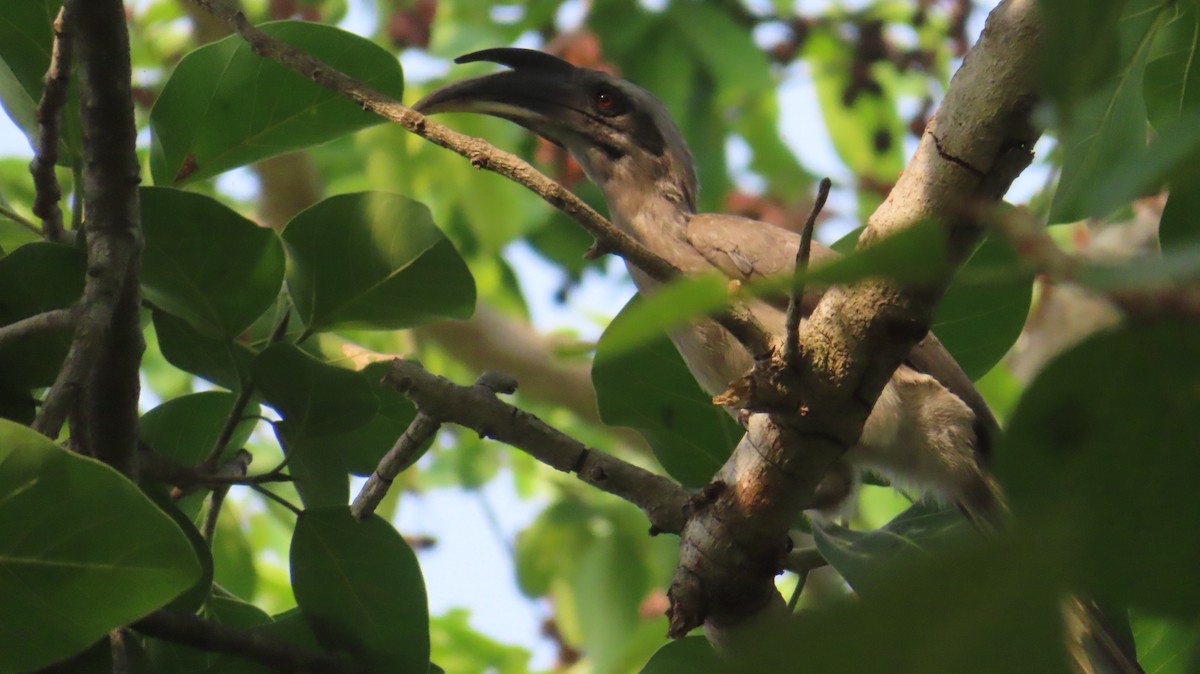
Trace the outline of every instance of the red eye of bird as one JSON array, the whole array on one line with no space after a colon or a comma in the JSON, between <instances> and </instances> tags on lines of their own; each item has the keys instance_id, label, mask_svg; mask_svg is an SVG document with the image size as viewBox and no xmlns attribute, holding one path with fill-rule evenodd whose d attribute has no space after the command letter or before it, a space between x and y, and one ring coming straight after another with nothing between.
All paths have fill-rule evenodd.
<instances>
[{"instance_id":1,"label":"red eye of bird","mask_svg":"<svg viewBox=\"0 0 1200 674\"><path fill-rule=\"evenodd\" d=\"M594 94L594 106L599 112L609 114L615 114L620 112L620 106L621 102L618 94L610 89L606 88L598 89Z\"/></svg>"}]
</instances>

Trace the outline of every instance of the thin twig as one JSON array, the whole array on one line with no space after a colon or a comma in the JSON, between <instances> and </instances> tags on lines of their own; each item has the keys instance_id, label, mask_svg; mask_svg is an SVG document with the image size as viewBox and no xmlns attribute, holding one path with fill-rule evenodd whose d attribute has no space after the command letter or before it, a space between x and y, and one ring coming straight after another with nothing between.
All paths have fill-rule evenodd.
<instances>
[{"instance_id":1,"label":"thin twig","mask_svg":"<svg viewBox=\"0 0 1200 674\"><path fill-rule=\"evenodd\" d=\"M480 434L524 451L536 459L560 471L575 474L584 482L632 503L643 510L655 533L677 533L682 530L687 493L674 481L586 446L550 426L537 417L498 399L493 388L483 385L461 386L426 371L417 362L396 359L383 382L412 400L420 410L435 418L469 428Z\"/></svg>"},{"instance_id":2,"label":"thin twig","mask_svg":"<svg viewBox=\"0 0 1200 674\"><path fill-rule=\"evenodd\" d=\"M272 639L252 631L233 628L188 613L159 610L133 624L132 628L147 636L186 645L200 650L230 655L261 664L283 672L358 673L365 671L333 654L312 650L296 644Z\"/></svg>"},{"instance_id":3,"label":"thin twig","mask_svg":"<svg viewBox=\"0 0 1200 674\"><path fill-rule=\"evenodd\" d=\"M201 530L202 537L212 546L221 509L231 485L226 484L213 488L209 497L209 504ZM249 466L253 458L251 453L243 449L238 451L236 455L229 461L221 465L217 474L237 478L245 478Z\"/></svg>"},{"instance_id":4,"label":"thin twig","mask_svg":"<svg viewBox=\"0 0 1200 674\"><path fill-rule=\"evenodd\" d=\"M831 188L831 180L826 177L820 181L816 198L801 232L801 237L795 260L793 271L793 285L786 315L785 344L783 358L789 368L796 368L799 358L799 332L805 288L804 275L807 271L815 223L825 204Z\"/></svg>"},{"instance_id":5,"label":"thin twig","mask_svg":"<svg viewBox=\"0 0 1200 674\"><path fill-rule=\"evenodd\" d=\"M209 453L199 466L204 472L213 472L222 454L231 440L238 426L246 419L245 410L255 392L255 385L249 381L244 381L242 385L220 432ZM268 343L273 344L278 342L285 336L290 317L290 309L287 309L272 331Z\"/></svg>"},{"instance_id":6,"label":"thin twig","mask_svg":"<svg viewBox=\"0 0 1200 674\"><path fill-rule=\"evenodd\" d=\"M71 4L65 3L60 9L53 24L55 37L52 46L50 66L44 78L44 87L37 111L39 130L35 155L29 166L35 187L36 194L32 210L43 221L42 234L50 241L64 241L63 217L59 202L62 195L55 171L58 155L63 108L67 100L72 61L73 37L67 17Z\"/></svg>"},{"instance_id":7,"label":"thin twig","mask_svg":"<svg viewBox=\"0 0 1200 674\"><path fill-rule=\"evenodd\" d=\"M369 477L352 504L351 511L355 518L362 519L371 515L385 496L396 477L413 463L420 450L433 436L441 426L441 422L424 412L418 412L408 427L382 459L375 470Z\"/></svg>"},{"instance_id":8,"label":"thin twig","mask_svg":"<svg viewBox=\"0 0 1200 674\"><path fill-rule=\"evenodd\" d=\"M313 82L355 101L361 108L398 124L410 132L467 158L475 168L491 171L525 186L557 209L573 219L598 241L597 251L617 251L629 262L658 281L666 282L680 276L680 270L619 229L564 187L539 172L528 163L479 139L460 134L373 90L302 51L269 36L252 25L242 13L216 0L191 0L194 4L218 19L245 40L255 53L287 67ZM746 308L732 307L726 311L714 315L714 319L727 329L754 354L766 354L773 343L769 333Z\"/></svg>"},{"instance_id":9,"label":"thin twig","mask_svg":"<svg viewBox=\"0 0 1200 674\"><path fill-rule=\"evenodd\" d=\"M256 483L249 483L250 488L269 499L279 504L287 509L297 516L302 515L302 509L292 503L286 499L276 494L260 484Z\"/></svg>"},{"instance_id":10,"label":"thin twig","mask_svg":"<svg viewBox=\"0 0 1200 674\"><path fill-rule=\"evenodd\" d=\"M4 346L6 342L28 336L42 333L68 330L74 327L77 313L73 307L48 311L25 318L5 326L0 326L0 347Z\"/></svg>"},{"instance_id":11,"label":"thin twig","mask_svg":"<svg viewBox=\"0 0 1200 674\"><path fill-rule=\"evenodd\" d=\"M4 204L0 202L0 217L4 217L21 226L40 237L43 235L41 228L37 225L20 214L8 207Z\"/></svg>"}]
</instances>

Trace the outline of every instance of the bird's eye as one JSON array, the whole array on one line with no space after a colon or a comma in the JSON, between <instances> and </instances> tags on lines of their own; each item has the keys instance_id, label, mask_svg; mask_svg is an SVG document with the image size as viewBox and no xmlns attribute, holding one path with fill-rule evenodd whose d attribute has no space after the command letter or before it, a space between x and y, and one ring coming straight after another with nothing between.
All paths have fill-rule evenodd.
<instances>
[{"instance_id":1,"label":"bird's eye","mask_svg":"<svg viewBox=\"0 0 1200 674\"><path fill-rule=\"evenodd\" d=\"M621 94L615 90L609 87L600 87L593 94L593 104L596 110L601 114L608 116L613 116L621 114L625 108L625 100Z\"/></svg>"}]
</instances>

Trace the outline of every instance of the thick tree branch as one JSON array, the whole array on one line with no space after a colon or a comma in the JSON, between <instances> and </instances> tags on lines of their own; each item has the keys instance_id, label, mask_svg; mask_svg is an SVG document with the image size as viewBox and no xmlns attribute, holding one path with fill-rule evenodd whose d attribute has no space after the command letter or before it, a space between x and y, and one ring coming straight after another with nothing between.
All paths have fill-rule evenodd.
<instances>
[{"instance_id":1,"label":"thick tree branch","mask_svg":"<svg viewBox=\"0 0 1200 674\"><path fill-rule=\"evenodd\" d=\"M426 371L418 363L397 359L384 381L412 400L421 412L430 418L470 428L482 436L494 439L522 450L544 463L562 472L574 473L585 482L634 504L642 510L656 532L677 533L682 529L688 495L680 486L671 480L596 450L589 449L578 441L549 426L538 418L498 399L495 387L484 384L461 386Z\"/></svg>"},{"instance_id":2,"label":"thick tree branch","mask_svg":"<svg viewBox=\"0 0 1200 674\"><path fill-rule=\"evenodd\" d=\"M133 629L145 635L190 646L202 650L230 655L261 664L281 672L359 673L365 671L334 655L310 650L292 643L275 640L253 632L233 628L201 618L193 614L159 610L131 625Z\"/></svg>"},{"instance_id":3,"label":"thick tree branch","mask_svg":"<svg viewBox=\"0 0 1200 674\"><path fill-rule=\"evenodd\" d=\"M75 325L76 312L74 308L66 308L49 311L26 318L5 326L0 326L0 348L10 341L33 335L70 329Z\"/></svg>"},{"instance_id":4,"label":"thick tree branch","mask_svg":"<svg viewBox=\"0 0 1200 674\"><path fill-rule=\"evenodd\" d=\"M29 167L35 187L35 197L32 210L43 221L42 233L49 241L62 241L66 239L63 223L63 217L59 202L62 195L55 171L58 155L63 108L67 100L72 58L72 33L67 14L70 9L70 3L66 3L59 11L53 24L55 36L52 47L50 66L45 76L42 96L36 114L39 127L36 151Z\"/></svg>"},{"instance_id":5,"label":"thick tree branch","mask_svg":"<svg viewBox=\"0 0 1200 674\"><path fill-rule=\"evenodd\" d=\"M521 184L576 221L597 240L600 249L618 251L626 259L657 280L668 281L678 277L679 270L619 229L564 187L539 172L526 162L479 139L460 134L371 89L300 50L272 38L250 24L244 15L216 0L190 0L218 18L246 41L255 53L281 64L316 83L351 99L367 110L398 124L410 132L469 159L473 167L491 171ZM734 306L713 317L757 355L765 355L773 348L773 339L745 307Z\"/></svg>"},{"instance_id":6,"label":"thick tree branch","mask_svg":"<svg viewBox=\"0 0 1200 674\"><path fill-rule=\"evenodd\" d=\"M760 413L749 415L747 434L713 481L713 496L687 523L681 539L680 565L672 584L671 635L681 636L702 623L714 635L782 602L771 581L787 555L786 529L798 512L809 503L826 469L857 441L869 412L892 373L929 329L933 309L949 279L947 274L940 282L909 290L882 279L829 289L800 332L801 367L795 370L773 360L756 370L752 383ZM1031 158L1029 151L1038 135L1028 119L1033 107L1035 55L1040 26L1035 0L1006 0L993 11L978 44L954 78L915 155L885 203L875 212L858 246L863 247L930 219L944 224L951 267L961 262L981 235L980 225L959 215L974 201L997 199Z\"/></svg>"},{"instance_id":7,"label":"thick tree branch","mask_svg":"<svg viewBox=\"0 0 1200 674\"><path fill-rule=\"evenodd\" d=\"M127 475L136 476L137 434L138 369L144 344L137 314L140 303L138 279L142 241L137 190L139 175L131 85L129 42L123 3L119 0L67 0L64 11L72 24L65 29L74 32L78 52L84 170L83 183L88 260L88 277L80 307L75 339L34 427L45 435L56 436L68 411L75 407L84 437L73 436L89 451Z\"/></svg>"}]
</instances>

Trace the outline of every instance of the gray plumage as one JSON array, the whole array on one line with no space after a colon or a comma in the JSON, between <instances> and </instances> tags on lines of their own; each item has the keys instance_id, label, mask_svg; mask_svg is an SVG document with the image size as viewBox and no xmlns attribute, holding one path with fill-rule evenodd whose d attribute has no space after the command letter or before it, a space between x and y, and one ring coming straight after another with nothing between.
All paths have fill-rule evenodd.
<instances>
[{"instance_id":1,"label":"gray plumage","mask_svg":"<svg viewBox=\"0 0 1200 674\"><path fill-rule=\"evenodd\" d=\"M515 49L491 49L461 57L458 62L493 61L514 69L452 84L431 94L413 107L426 114L455 111L482 113L509 119L566 148L603 192L614 224L687 274L717 269L733 280L754 281L791 273L800 236L767 223L728 215L694 213L698 187L688 146L662 103L642 88L601 72L576 67L541 52ZM847 452L818 492L820 509L833 512L849 497L859 471L874 470L900 485L957 505L977 517L985 518L994 510L994 489L983 466L996 423L981 396L945 348L931 333L917 346L889 382L869 416L858 444ZM670 335L694 377L713 396L750 370L752 360L746 349L714 321L703 319ZM786 298L753 300L750 309L768 329L778 335L784 332ZM658 283L632 265L629 270L640 292L653 293ZM814 267L828 261L838 254L814 242L811 257ZM806 316L820 299L820 288L807 293L802 304Z\"/></svg>"}]
</instances>

